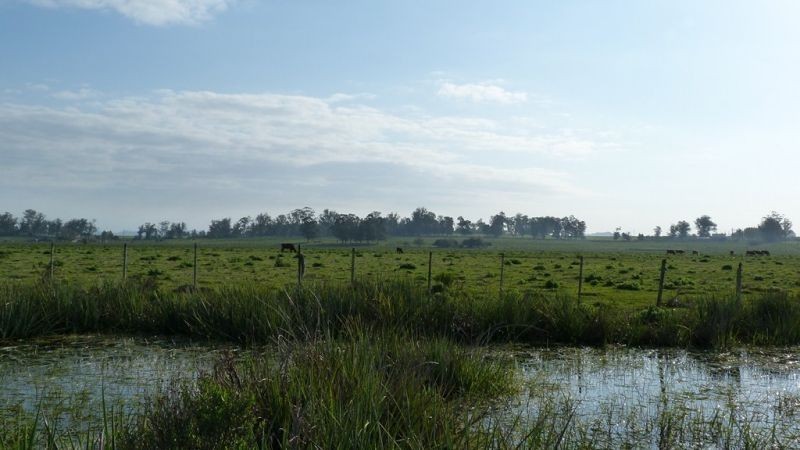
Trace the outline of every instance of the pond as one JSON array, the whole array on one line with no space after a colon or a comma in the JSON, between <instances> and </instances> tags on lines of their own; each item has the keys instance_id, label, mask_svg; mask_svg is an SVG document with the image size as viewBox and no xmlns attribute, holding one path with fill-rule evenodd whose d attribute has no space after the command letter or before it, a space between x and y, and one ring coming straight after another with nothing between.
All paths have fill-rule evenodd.
<instances>
[{"instance_id":1,"label":"pond","mask_svg":"<svg viewBox=\"0 0 800 450\"><path fill-rule=\"evenodd\" d=\"M800 348L747 348L724 352L610 347L604 349L563 347L559 348L519 348L497 350L514 356L523 388L518 396L494 406L489 422L501 426L513 422L534 426L538 418L549 415L551 425L564 428L564 443L589 438L599 447L659 447L667 436L671 447L692 447L703 441L705 447L732 447L754 436L772 436L789 446L800 446ZM159 338L90 336L75 336L0 347L0 418L8 420L21 412L42 411L49 420L65 425L101 422L104 401L107 409L131 413L138 410L150 394L182 382L191 382L202 372L209 372L221 355L232 352L237 357L259 350L242 350L230 345Z\"/></svg>"},{"instance_id":2,"label":"pond","mask_svg":"<svg viewBox=\"0 0 800 450\"><path fill-rule=\"evenodd\" d=\"M561 416L571 433L584 433L599 447L639 446L646 441L658 448L668 434L670 446L696 446L700 441L712 447L735 447L749 439L768 440L772 437L788 445L800 445L800 348L750 348L724 352L713 351L699 352L675 349L644 349L614 347L605 349L583 348L532 349L515 351L525 385L524 392L503 411L506 418L533 420L545 413Z\"/></svg>"}]
</instances>

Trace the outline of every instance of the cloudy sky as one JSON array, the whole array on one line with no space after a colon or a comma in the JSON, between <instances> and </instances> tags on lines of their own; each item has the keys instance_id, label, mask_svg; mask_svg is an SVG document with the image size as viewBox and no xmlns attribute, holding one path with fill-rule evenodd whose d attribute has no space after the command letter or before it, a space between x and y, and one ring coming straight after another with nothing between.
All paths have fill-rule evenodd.
<instances>
[{"instance_id":1,"label":"cloudy sky","mask_svg":"<svg viewBox=\"0 0 800 450\"><path fill-rule=\"evenodd\" d=\"M441 214L477 219L498 212L582 217L591 231L624 230L649 233L652 228L709 213L724 231L754 223L774 209L800 222L798 175L800 159L800 3L793 1L548 1L386 0L0 0L0 210L18 214L30 207L52 217L94 217L101 229L130 229L145 221L180 220L201 229L213 218L284 212L302 206L363 214L376 210L407 215L419 205Z\"/></svg>"}]
</instances>

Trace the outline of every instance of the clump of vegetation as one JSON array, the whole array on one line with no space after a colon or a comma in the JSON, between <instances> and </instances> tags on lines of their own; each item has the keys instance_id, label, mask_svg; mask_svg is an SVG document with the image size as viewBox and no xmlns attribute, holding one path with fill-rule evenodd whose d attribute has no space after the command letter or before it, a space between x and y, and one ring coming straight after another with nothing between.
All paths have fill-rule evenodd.
<instances>
[{"instance_id":1,"label":"clump of vegetation","mask_svg":"<svg viewBox=\"0 0 800 450\"><path fill-rule=\"evenodd\" d=\"M454 248L459 246L459 244L457 240L451 239L436 239L433 244L434 247L441 248Z\"/></svg>"},{"instance_id":2,"label":"clump of vegetation","mask_svg":"<svg viewBox=\"0 0 800 450\"><path fill-rule=\"evenodd\" d=\"M403 263L399 265L399 269L404 270L409 270L411 271L416 270L416 265L415 265L411 263Z\"/></svg>"},{"instance_id":3,"label":"clump of vegetation","mask_svg":"<svg viewBox=\"0 0 800 450\"><path fill-rule=\"evenodd\" d=\"M628 281L630 282L623 282L616 285L616 289L622 290L635 291L641 290L641 286L638 282L632 281Z\"/></svg>"},{"instance_id":4,"label":"clump of vegetation","mask_svg":"<svg viewBox=\"0 0 800 450\"><path fill-rule=\"evenodd\" d=\"M559 283L553 280L547 280L544 284L544 288L549 289L558 289L559 287Z\"/></svg>"},{"instance_id":5,"label":"clump of vegetation","mask_svg":"<svg viewBox=\"0 0 800 450\"><path fill-rule=\"evenodd\" d=\"M461 245L465 248L483 248L487 247L491 245L491 243L485 241L481 238L475 237L471 237L473 238L468 238L463 240Z\"/></svg>"},{"instance_id":6,"label":"clump of vegetation","mask_svg":"<svg viewBox=\"0 0 800 450\"><path fill-rule=\"evenodd\" d=\"M729 264L726 264L721 267L722 270L728 271L733 270L733 266Z\"/></svg>"}]
</instances>

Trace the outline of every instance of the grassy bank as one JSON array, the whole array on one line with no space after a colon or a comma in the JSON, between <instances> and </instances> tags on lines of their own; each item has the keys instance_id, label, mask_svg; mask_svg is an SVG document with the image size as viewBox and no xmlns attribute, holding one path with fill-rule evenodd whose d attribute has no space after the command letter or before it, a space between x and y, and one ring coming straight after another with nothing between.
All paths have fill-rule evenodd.
<instances>
[{"instance_id":1,"label":"grassy bank","mask_svg":"<svg viewBox=\"0 0 800 450\"><path fill-rule=\"evenodd\" d=\"M765 293L748 297L740 303L730 297L708 297L691 299L682 307L672 308L618 309L602 304L593 305L556 293L481 295L445 291L430 295L422 288L403 280L350 284L322 285L300 289L276 290L249 285L231 286L211 290L187 291L162 290L147 283L108 284L89 288L63 283L7 284L0 286L0 339L9 340L67 333L141 333L186 336L247 344L268 343L276 338L289 336L297 340L312 340L321 336L339 337L346 324L354 321L376 330L397 330L425 337L444 337L460 343L479 344L504 342L602 345L608 343L643 345L712 347L736 344L800 344L800 299L785 293Z\"/></svg>"}]
</instances>

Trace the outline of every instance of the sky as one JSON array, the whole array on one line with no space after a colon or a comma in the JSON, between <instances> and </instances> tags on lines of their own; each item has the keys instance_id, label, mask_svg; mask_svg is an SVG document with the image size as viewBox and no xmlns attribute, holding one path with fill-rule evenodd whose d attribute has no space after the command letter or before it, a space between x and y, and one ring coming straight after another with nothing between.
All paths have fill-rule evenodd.
<instances>
[{"instance_id":1,"label":"sky","mask_svg":"<svg viewBox=\"0 0 800 450\"><path fill-rule=\"evenodd\" d=\"M146 221L186 221L190 228L204 229L212 218L285 213L300 206L365 214L375 210L406 215L421 205L439 214L484 219L498 212L580 217L592 232L615 230L650 234L653 228L709 214L723 231L753 225L773 209L800 222L797 181L800 135L800 3L788 0L551 1L389 0L0 0L0 210L19 214L32 207L50 218L96 218L98 229L129 230Z\"/></svg>"}]
</instances>

